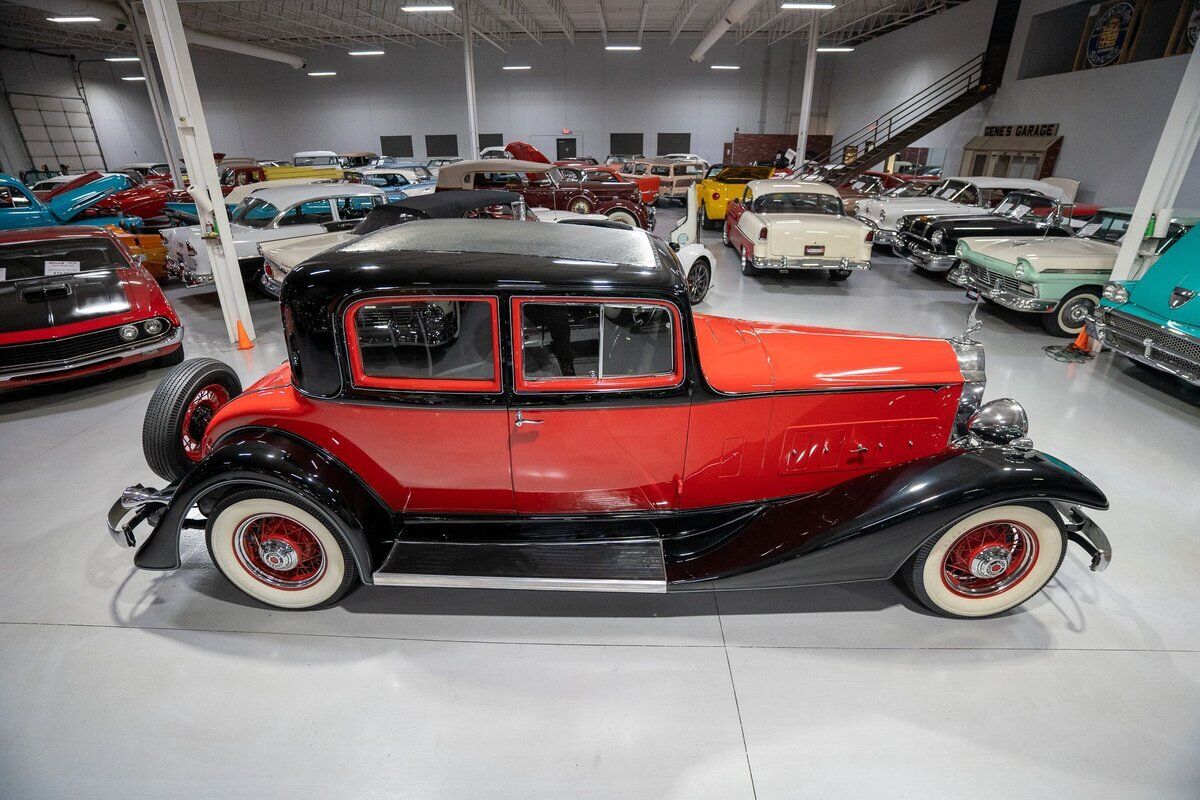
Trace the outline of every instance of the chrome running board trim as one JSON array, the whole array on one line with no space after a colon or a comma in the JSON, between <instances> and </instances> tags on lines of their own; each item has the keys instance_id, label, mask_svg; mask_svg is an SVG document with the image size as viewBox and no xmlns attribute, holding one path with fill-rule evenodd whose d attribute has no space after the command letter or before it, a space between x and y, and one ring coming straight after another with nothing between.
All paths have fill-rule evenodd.
<instances>
[{"instance_id":1,"label":"chrome running board trim","mask_svg":"<svg viewBox=\"0 0 1200 800\"><path fill-rule=\"evenodd\" d=\"M375 585L425 587L536 590L614 592L666 593L667 581L611 579L588 579L455 575L436 575L375 572L372 577Z\"/></svg>"}]
</instances>

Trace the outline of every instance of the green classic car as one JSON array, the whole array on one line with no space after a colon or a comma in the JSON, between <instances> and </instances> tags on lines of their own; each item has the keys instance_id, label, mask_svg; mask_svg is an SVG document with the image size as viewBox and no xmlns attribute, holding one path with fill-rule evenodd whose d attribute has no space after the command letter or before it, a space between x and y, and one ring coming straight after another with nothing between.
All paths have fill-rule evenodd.
<instances>
[{"instance_id":1,"label":"green classic car","mask_svg":"<svg viewBox=\"0 0 1200 800\"><path fill-rule=\"evenodd\" d=\"M1073 236L1056 238L1040 236L1016 237L973 237L960 239L956 251L960 262L947 276L951 282L977 292L984 298L1014 311L1038 313L1047 332L1061 337L1076 337L1100 302L1104 286L1109 280L1122 239L1130 223L1132 208L1103 208ZM1166 236L1157 241L1154 251L1144 258L1150 264L1200 221L1200 211L1176 210Z\"/></svg>"},{"instance_id":2,"label":"green classic car","mask_svg":"<svg viewBox=\"0 0 1200 800\"><path fill-rule=\"evenodd\" d=\"M1137 280L1111 282L1104 287L1102 301L1088 325L1089 333L1106 346L1137 362L1172 374L1191 384L1200 386L1200 300L1195 299L1200 293L1200 229L1194 228Z\"/></svg>"}]
</instances>

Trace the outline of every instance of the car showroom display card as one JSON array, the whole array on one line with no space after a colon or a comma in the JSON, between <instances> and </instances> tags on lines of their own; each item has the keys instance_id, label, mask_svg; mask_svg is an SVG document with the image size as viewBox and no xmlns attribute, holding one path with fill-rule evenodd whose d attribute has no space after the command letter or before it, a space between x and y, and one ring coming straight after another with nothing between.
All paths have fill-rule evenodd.
<instances>
[{"instance_id":1,"label":"car showroom display card","mask_svg":"<svg viewBox=\"0 0 1200 800\"><path fill-rule=\"evenodd\" d=\"M80 272L80 261L68 261L46 260L44 264L46 276L74 274Z\"/></svg>"}]
</instances>

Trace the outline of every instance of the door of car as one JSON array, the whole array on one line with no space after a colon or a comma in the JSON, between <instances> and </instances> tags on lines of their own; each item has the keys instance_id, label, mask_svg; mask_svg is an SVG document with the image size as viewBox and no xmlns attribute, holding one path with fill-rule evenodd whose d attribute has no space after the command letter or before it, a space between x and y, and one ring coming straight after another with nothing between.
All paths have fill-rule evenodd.
<instances>
[{"instance_id":1,"label":"door of car","mask_svg":"<svg viewBox=\"0 0 1200 800\"><path fill-rule=\"evenodd\" d=\"M678 506L690 405L685 393L676 397L648 396L648 392L682 386L685 373L680 309L668 302L631 299L517 297L511 303L515 390L509 416L513 488L518 514L602 513L667 510Z\"/></svg>"}]
</instances>

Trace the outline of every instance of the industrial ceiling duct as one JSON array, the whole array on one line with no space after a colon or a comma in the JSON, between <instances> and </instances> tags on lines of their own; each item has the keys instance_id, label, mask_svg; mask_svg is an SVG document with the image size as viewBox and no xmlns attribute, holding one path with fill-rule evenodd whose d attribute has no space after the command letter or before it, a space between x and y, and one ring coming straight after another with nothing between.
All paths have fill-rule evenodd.
<instances>
[{"instance_id":1,"label":"industrial ceiling duct","mask_svg":"<svg viewBox=\"0 0 1200 800\"><path fill-rule=\"evenodd\" d=\"M722 20L714 25L712 29L707 33L691 55L689 60L700 63L709 49L719 41L730 28L744 20L754 8L760 4L763 0L736 0L730 6Z\"/></svg>"}]
</instances>

